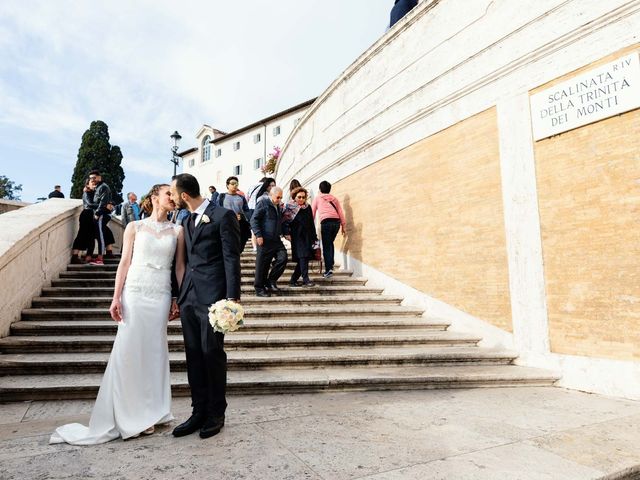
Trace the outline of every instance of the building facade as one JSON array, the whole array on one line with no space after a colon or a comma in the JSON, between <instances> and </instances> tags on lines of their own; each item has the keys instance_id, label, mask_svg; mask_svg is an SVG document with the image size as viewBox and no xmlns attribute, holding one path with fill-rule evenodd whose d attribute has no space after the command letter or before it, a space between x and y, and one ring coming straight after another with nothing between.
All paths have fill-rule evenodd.
<instances>
[{"instance_id":1,"label":"building facade","mask_svg":"<svg viewBox=\"0 0 640 480\"><path fill-rule=\"evenodd\" d=\"M315 99L312 99L228 133L223 132L205 124L196 133L196 146L179 153L183 161L183 172L192 174L198 179L204 194L208 194L208 187L213 184L219 192L226 191L225 182L228 177L233 175L238 177L241 190L245 191L265 175L262 169L274 147L281 147L302 118Z\"/></svg>"}]
</instances>

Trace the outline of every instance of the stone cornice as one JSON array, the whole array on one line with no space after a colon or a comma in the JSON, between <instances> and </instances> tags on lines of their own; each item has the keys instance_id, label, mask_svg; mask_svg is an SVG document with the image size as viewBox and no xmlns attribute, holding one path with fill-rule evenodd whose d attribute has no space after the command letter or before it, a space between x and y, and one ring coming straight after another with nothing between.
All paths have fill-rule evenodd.
<instances>
[{"instance_id":1,"label":"stone cornice","mask_svg":"<svg viewBox=\"0 0 640 480\"><path fill-rule=\"evenodd\" d=\"M342 83L351 77L396 38L443 0L423 0L419 4L372 45L362 54L340 75L329 86L315 101L305 113L300 122L295 127L282 148L284 152L298 130L302 128L310 117L317 111ZM280 164L278 164L274 173L277 177Z\"/></svg>"}]
</instances>

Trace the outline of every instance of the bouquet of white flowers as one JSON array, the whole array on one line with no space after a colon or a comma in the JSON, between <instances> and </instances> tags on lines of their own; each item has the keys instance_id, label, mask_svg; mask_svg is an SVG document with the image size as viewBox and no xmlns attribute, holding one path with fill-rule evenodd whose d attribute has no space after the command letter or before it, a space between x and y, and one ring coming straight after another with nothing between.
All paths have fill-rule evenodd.
<instances>
[{"instance_id":1,"label":"bouquet of white flowers","mask_svg":"<svg viewBox=\"0 0 640 480\"><path fill-rule=\"evenodd\" d=\"M224 334L235 331L243 324L244 314L244 308L239 304L230 300L220 300L209 307L209 321L215 331L220 332Z\"/></svg>"}]
</instances>

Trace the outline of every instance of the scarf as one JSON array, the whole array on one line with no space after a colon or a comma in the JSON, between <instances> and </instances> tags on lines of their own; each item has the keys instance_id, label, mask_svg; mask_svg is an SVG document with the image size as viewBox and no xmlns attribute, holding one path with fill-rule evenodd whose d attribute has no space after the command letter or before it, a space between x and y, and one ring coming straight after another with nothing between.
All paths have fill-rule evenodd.
<instances>
[{"instance_id":1,"label":"scarf","mask_svg":"<svg viewBox=\"0 0 640 480\"><path fill-rule=\"evenodd\" d=\"M301 208L308 208L308 203L303 207L299 205L293 200L286 204L284 209L283 216L283 222L288 223L294 220Z\"/></svg>"}]
</instances>

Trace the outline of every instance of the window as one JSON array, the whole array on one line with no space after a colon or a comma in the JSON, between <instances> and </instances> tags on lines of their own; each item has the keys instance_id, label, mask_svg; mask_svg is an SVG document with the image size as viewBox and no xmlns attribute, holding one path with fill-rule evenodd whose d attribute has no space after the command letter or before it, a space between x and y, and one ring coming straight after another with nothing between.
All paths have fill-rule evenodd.
<instances>
[{"instance_id":1,"label":"window","mask_svg":"<svg viewBox=\"0 0 640 480\"><path fill-rule=\"evenodd\" d=\"M202 156L201 161L204 162L210 160L211 156L211 138L210 136L206 136L203 140L202 145Z\"/></svg>"},{"instance_id":2,"label":"window","mask_svg":"<svg viewBox=\"0 0 640 480\"><path fill-rule=\"evenodd\" d=\"M261 168L264 164L264 161L262 157L259 158L254 160L254 169L257 170Z\"/></svg>"},{"instance_id":3,"label":"window","mask_svg":"<svg viewBox=\"0 0 640 480\"><path fill-rule=\"evenodd\" d=\"M238 141L233 144L233 150L236 151L240 149L240 142Z\"/></svg>"},{"instance_id":4,"label":"window","mask_svg":"<svg viewBox=\"0 0 640 480\"><path fill-rule=\"evenodd\" d=\"M233 174L236 176L238 175L242 175L242 166L240 165L236 165L233 170Z\"/></svg>"},{"instance_id":5,"label":"window","mask_svg":"<svg viewBox=\"0 0 640 480\"><path fill-rule=\"evenodd\" d=\"M281 132L279 124L278 126L274 127L273 130L273 136L279 136Z\"/></svg>"},{"instance_id":6,"label":"window","mask_svg":"<svg viewBox=\"0 0 640 480\"><path fill-rule=\"evenodd\" d=\"M253 136L253 140L254 144L260 143L261 139L261 135L262 134L258 133Z\"/></svg>"},{"instance_id":7,"label":"window","mask_svg":"<svg viewBox=\"0 0 640 480\"><path fill-rule=\"evenodd\" d=\"M221 148L219 148L215 150L215 156L216 158L221 156L222 153Z\"/></svg>"},{"instance_id":8,"label":"window","mask_svg":"<svg viewBox=\"0 0 640 480\"><path fill-rule=\"evenodd\" d=\"M189 167L193 167L195 163L195 158L191 158L188 163Z\"/></svg>"},{"instance_id":9,"label":"window","mask_svg":"<svg viewBox=\"0 0 640 480\"><path fill-rule=\"evenodd\" d=\"M300 123L301 119L301 117L294 119L293 126L295 127Z\"/></svg>"}]
</instances>

